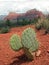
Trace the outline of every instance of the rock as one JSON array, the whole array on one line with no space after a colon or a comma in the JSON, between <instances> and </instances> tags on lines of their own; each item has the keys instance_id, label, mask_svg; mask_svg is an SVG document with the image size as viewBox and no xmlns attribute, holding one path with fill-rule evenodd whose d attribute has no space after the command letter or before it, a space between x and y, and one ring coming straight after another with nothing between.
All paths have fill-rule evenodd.
<instances>
[{"instance_id":1,"label":"rock","mask_svg":"<svg viewBox=\"0 0 49 65\"><path fill-rule=\"evenodd\" d=\"M41 50L38 50L35 54L37 57L40 56L41 52Z\"/></svg>"}]
</instances>

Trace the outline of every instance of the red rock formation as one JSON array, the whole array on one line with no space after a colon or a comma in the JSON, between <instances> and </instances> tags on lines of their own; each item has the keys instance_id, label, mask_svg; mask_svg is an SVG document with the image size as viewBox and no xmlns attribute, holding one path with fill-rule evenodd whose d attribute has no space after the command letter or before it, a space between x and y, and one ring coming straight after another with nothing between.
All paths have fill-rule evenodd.
<instances>
[{"instance_id":1,"label":"red rock formation","mask_svg":"<svg viewBox=\"0 0 49 65\"><path fill-rule=\"evenodd\" d=\"M23 13L19 14L14 12L10 12L5 18L5 21L7 19L11 19L9 20L13 19L17 19L17 17L21 17L22 18L23 17L31 19L39 17L42 17L43 19L44 16L42 12L35 9L31 9L33 10L30 10L25 13Z\"/></svg>"},{"instance_id":2,"label":"red rock formation","mask_svg":"<svg viewBox=\"0 0 49 65\"><path fill-rule=\"evenodd\" d=\"M9 20L17 18L20 14L14 12L10 12L5 18L6 19L4 20L11 19Z\"/></svg>"}]
</instances>

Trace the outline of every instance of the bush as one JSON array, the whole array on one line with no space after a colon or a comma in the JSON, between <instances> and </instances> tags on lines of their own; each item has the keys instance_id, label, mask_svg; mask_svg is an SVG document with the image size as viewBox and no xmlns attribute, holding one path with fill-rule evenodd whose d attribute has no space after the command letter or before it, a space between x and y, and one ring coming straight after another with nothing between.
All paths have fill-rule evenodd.
<instances>
[{"instance_id":1,"label":"bush","mask_svg":"<svg viewBox=\"0 0 49 65\"><path fill-rule=\"evenodd\" d=\"M37 19L27 19L23 18L25 19L19 19L17 20L17 24L18 26L22 26L26 25L35 24L37 21Z\"/></svg>"},{"instance_id":2,"label":"bush","mask_svg":"<svg viewBox=\"0 0 49 65\"><path fill-rule=\"evenodd\" d=\"M46 18L42 19L44 20L38 21L38 23L36 23L35 27L37 30L44 29L45 31L45 33L49 33L49 20Z\"/></svg>"},{"instance_id":3,"label":"bush","mask_svg":"<svg viewBox=\"0 0 49 65\"><path fill-rule=\"evenodd\" d=\"M49 30L49 20L47 19L45 19L43 23L42 21L42 26L44 30L45 28L45 32L47 32L48 34Z\"/></svg>"},{"instance_id":4,"label":"bush","mask_svg":"<svg viewBox=\"0 0 49 65\"><path fill-rule=\"evenodd\" d=\"M7 25L5 26L11 26L11 23L9 19L7 19L5 24Z\"/></svg>"},{"instance_id":5,"label":"bush","mask_svg":"<svg viewBox=\"0 0 49 65\"><path fill-rule=\"evenodd\" d=\"M40 23L36 23L35 26L36 29L39 30L41 29L41 23L39 24Z\"/></svg>"},{"instance_id":6,"label":"bush","mask_svg":"<svg viewBox=\"0 0 49 65\"><path fill-rule=\"evenodd\" d=\"M44 22L42 22L42 27L45 29L49 29L49 21L48 20L44 20Z\"/></svg>"},{"instance_id":7,"label":"bush","mask_svg":"<svg viewBox=\"0 0 49 65\"><path fill-rule=\"evenodd\" d=\"M9 27L5 27L1 28L0 34L1 33L8 33L9 31Z\"/></svg>"},{"instance_id":8,"label":"bush","mask_svg":"<svg viewBox=\"0 0 49 65\"><path fill-rule=\"evenodd\" d=\"M35 27L38 31L39 30L42 28L42 20L40 18L36 24L35 23Z\"/></svg>"},{"instance_id":9,"label":"bush","mask_svg":"<svg viewBox=\"0 0 49 65\"><path fill-rule=\"evenodd\" d=\"M30 21L26 19L19 19L21 20L17 20L17 24L18 26L22 26L30 24Z\"/></svg>"}]
</instances>

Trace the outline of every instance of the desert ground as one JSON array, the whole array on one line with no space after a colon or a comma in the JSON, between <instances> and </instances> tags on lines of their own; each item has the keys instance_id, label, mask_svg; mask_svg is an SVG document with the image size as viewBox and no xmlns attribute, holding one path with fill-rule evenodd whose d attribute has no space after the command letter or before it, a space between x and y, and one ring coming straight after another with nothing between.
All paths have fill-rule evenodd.
<instances>
[{"instance_id":1,"label":"desert ground","mask_svg":"<svg viewBox=\"0 0 49 65\"><path fill-rule=\"evenodd\" d=\"M40 45L39 48L41 51L41 53L39 57L34 57L34 60L32 61L28 61L26 57L25 58L23 50L18 51L16 52L11 49L9 42L9 40L13 33L14 34L19 34L21 38L21 34L25 28L26 28L30 27L34 29L36 28L32 25L26 25L28 26L19 27L11 28L10 32L5 34L0 34L0 65L49 65L49 34L45 35L43 33L45 32L42 30L39 31L35 30L36 32L36 36L38 40Z\"/></svg>"}]
</instances>

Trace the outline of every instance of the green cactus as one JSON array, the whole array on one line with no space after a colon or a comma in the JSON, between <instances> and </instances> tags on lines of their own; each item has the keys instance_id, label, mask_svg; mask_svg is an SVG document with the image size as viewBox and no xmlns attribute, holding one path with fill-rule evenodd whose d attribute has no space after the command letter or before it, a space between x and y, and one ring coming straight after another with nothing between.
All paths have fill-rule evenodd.
<instances>
[{"instance_id":1,"label":"green cactus","mask_svg":"<svg viewBox=\"0 0 49 65\"><path fill-rule=\"evenodd\" d=\"M29 28L25 29L23 33L22 34L21 40L20 37L18 35L14 34L10 39L10 44L12 48L12 49L16 51L21 49L21 47L24 51L24 52L30 61L31 59L32 61L33 57L32 52L36 52L34 51L38 50L38 46L39 46L38 42L36 38L36 34L34 30L32 28Z\"/></svg>"},{"instance_id":2,"label":"green cactus","mask_svg":"<svg viewBox=\"0 0 49 65\"><path fill-rule=\"evenodd\" d=\"M23 47L25 48L24 50L25 50L25 52L28 58L30 59L33 59L33 55L32 55L32 52L34 52L38 50L39 45L37 39L36 39L36 34L35 31L32 28L27 28L26 30L24 30L24 32L22 33L22 45L23 45ZM27 49L27 50L26 49ZM27 51L27 52L26 52Z\"/></svg>"},{"instance_id":3,"label":"green cactus","mask_svg":"<svg viewBox=\"0 0 49 65\"><path fill-rule=\"evenodd\" d=\"M11 36L10 41L11 48L16 51L22 48L21 40L19 36L15 34Z\"/></svg>"},{"instance_id":4,"label":"green cactus","mask_svg":"<svg viewBox=\"0 0 49 65\"><path fill-rule=\"evenodd\" d=\"M31 51L32 51L32 52L37 50L38 49L38 45L39 45L36 39L36 35L34 30L32 28L28 28L25 30L24 31L22 34L22 45Z\"/></svg>"}]
</instances>

